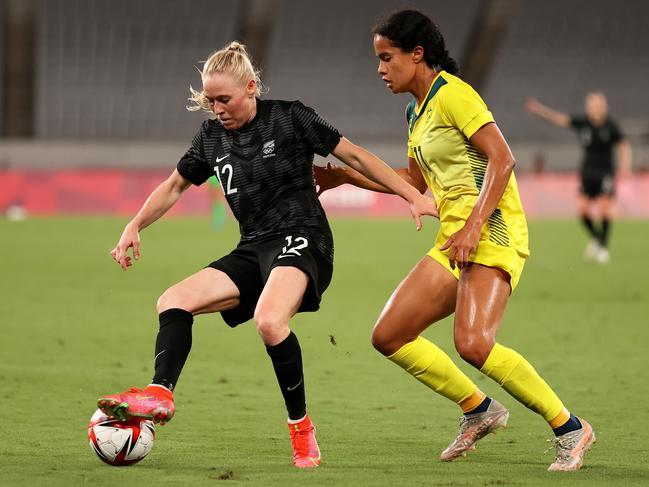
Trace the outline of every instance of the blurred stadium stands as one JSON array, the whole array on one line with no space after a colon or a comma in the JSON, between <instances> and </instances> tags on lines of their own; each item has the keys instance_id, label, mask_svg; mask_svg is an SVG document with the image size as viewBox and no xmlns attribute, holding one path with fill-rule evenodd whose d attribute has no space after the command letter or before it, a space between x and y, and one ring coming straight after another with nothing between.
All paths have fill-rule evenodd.
<instances>
[{"instance_id":1,"label":"blurred stadium stands","mask_svg":"<svg viewBox=\"0 0 649 487\"><path fill-rule=\"evenodd\" d=\"M487 59L486 68L476 74L473 63L464 71L484 97L513 148L521 171L531 170L541 160L547 170L575 170L581 154L573 133L550 126L523 111L525 98L532 95L551 106L572 113L581 113L585 92L598 88L608 95L612 113L629 136L634 148L636 168L649 169L649 91L649 32L644 25L649 17L649 1L629 0L613 5L607 0L568 0L553 2L518 0L393 1L387 0L217 0L0 0L0 168L173 168L201 122L201 115L185 111L189 85L200 86L200 77L195 68L209 53L236 38L247 43L262 69L262 79L269 88L268 98L300 99L317 110L354 141L366 146L397 167L406 164L404 110L408 95L391 96L376 73L377 64L371 44L371 29L380 18L401 8L412 7L423 10L439 23L452 55L459 61ZM9 102L33 85L32 102L22 110L9 109ZM10 59L33 59L32 71L17 71ZM495 14L504 27L499 35L488 28ZM31 12L33 33L17 18ZM33 52L23 40L33 37Z\"/></svg>"},{"instance_id":2,"label":"blurred stadium stands","mask_svg":"<svg viewBox=\"0 0 649 487\"><path fill-rule=\"evenodd\" d=\"M37 72L35 136L49 138L120 138L139 139L174 138L187 139L194 133L198 124L197 117L185 110L188 86L201 84L194 68L215 48L233 39L240 2L233 0L196 0L180 3L174 0L38 0Z\"/></svg>"},{"instance_id":3,"label":"blurred stadium stands","mask_svg":"<svg viewBox=\"0 0 649 487\"><path fill-rule=\"evenodd\" d=\"M371 44L371 32L378 19L398 9L400 3L388 0L360 1L333 0L325 2L318 0L279 0L277 8L275 24L270 41L270 51L265 71L267 84L270 88L269 96L284 99L299 99L314 107L343 133L353 139L376 140L390 139L402 143L406 133L404 112L408 99L406 95L391 97L377 73L378 63ZM407 2L410 7L426 10L444 27L449 50L459 56L463 49L478 9L479 0L458 0L451 2L418 1Z\"/></svg>"},{"instance_id":4,"label":"blurred stadium stands","mask_svg":"<svg viewBox=\"0 0 649 487\"><path fill-rule=\"evenodd\" d=\"M601 90L607 95L613 116L633 135L649 129L647 110L649 103L649 33L645 25L649 17L649 1L626 1L614 5L608 0L565 0L561 2L542 2L527 0L515 3L508 31L482 94L496 115L499 125L509 140L515 143L529 141L574 144L574 135L569 131L559 130L535 118L525 116L521 109L527 97L534 96L551 106L573 114L583 113L584 94L591 90Z\"/></svg>"}]
</instances>

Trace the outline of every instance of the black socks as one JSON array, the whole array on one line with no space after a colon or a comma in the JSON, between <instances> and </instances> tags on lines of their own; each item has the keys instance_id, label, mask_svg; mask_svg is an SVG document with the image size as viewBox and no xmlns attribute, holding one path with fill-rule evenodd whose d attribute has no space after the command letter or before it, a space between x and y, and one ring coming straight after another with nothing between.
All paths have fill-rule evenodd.
<instances>
[{"instance_id":1,"label":"black socks","mask_svg":"<svg viewBox=\"0 0 649 487\"><path fill-rule=\"evenodd\" d=\"M608 239L610 224L610 220L606 218L605 217L602 221L601 227L601 231L598 238L599 242L602 247L606 248L608 244Z\"/></svg>"},{"instance_id":2,"label":"black socks","mask_svg":"<svg viewBox=\"0 0 649 487\"><path fill-rule=\"evenodd\" d=\"M285 401L289 419L296 420L303 418L306 414L305 393L301 352L298 340L292 331L285 340L278 344L273 346L266 346L267 352L271 359L281 391Z\"/></svg>"},{"instance_id":3,"label":"black socks","mask_svg":"<svg viewBox=\"0 0 649 487\"><path fill-rule=\"evenodd\" d=\"M560 436L567 433L581 429L582 425L578 418L571 413L569 420L561 426L557 428L553 428L553 433L554 431L555 436Z\"/></svg>"},{"instance_id":4,"label":"black socks","mask_svg":"<svg viewBox=\"0 0 649 487\"><path fill-rule=\"evenodd\" d=\"M490 405L492 401L492 399L491 398L487 396L476 408L464 414L467 416L473 414L486 412Z\"/></svg>"},{"instance_id":5,"label":"black socks","mask_svg":"<svg viewBox=\"0 0 649 487\"><path fill-rule=\"evenodd\" d=\"M590 217L586 215L582 215L581 220L584 225L588 231L589 235L593 238L599 239L599 235L594 225L593 221Z\"/></svg>"},{"instance_id":6,"label":"black socks","mask_svg":"<svg viewBox=\"0 0 649 487\"><path fill-rule=\"evenodd\" d=\"M161 385L169 389L173 390L190 351L192 343L192 332L193 316L190 312L175 308L164 311L159 315L160 329L157 336L155 348L155 372L152 383Z\"/></svg>"},{"instance_id":7,"label":"black socks","mask_svg":"<svg viewBox=\"0 0 649 487\"><path fill-rule=\"evenodd\" d=\"M608 240L610 225L610 220L607 218L602 218L601 226L598 230L595 225L593 221L590 217L586 215L582 215L581 220L584 225L588 231L590 237L596 239L601 247L606 248L608 244Z\"/></svg>"},{"instance_id":8,"label":"black socks","mask_svg":"<svg viewBox=\"0 0 649 487\"><path fill-rule=\"evenodd\" d=\"M151 383L161 385L173 391L191 349L193 316L190 312L175 308L164 311L159 315L160 329L157 336L155 350L155 373ZM295 420L303 418L306 413L305 392L301 352L297 337L292 331L285 340L274 346L266 346L267 352L271 359L282 394L287 408L289 419Z\"/></svg>"}]
</instances>

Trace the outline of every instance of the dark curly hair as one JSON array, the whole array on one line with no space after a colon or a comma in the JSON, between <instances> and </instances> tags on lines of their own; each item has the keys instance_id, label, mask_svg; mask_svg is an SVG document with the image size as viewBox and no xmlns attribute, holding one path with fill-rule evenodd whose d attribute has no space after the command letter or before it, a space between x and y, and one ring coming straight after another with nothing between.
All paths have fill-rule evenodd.
<instances>
[{"instance_id":1,"label":"dark curly hair","mask_svg":"<svg viewBox=\"0 0 649 487\"><path fill-rule=\"evenodd\" d=\"M395 13L379 23L373 30L373 34L385 37L391 41L394 46L399 48L406 52L412 52L416 46L421 46L424 51L424 59L427 65L432 68L439 67L452 74L456 74L459 70L457 62L451 57L446 49L444 39L436 24L427 16L417 10L404 10Z\"/></svg>"}]
</instances>

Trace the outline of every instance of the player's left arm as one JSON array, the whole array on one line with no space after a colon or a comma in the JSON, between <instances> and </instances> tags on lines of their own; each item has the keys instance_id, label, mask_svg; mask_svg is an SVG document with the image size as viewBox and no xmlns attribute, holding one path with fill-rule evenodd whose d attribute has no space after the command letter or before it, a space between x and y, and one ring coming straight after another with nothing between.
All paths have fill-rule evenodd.
<instances>
[{"instance_id":1,"label":"player's left arm","mask_svg":"<svg viewBox=\"0 0 649 487\"><path fill-rule=\"evenodd\" d=\"M467 264L470 255L477 248L482 228L501 200L516 162L508 145L498 127L493 121L484 125L470 137L470 141L477 148L489 159L482 186L476 203L463 228L450 237L440 250L450 249L449 258L452 268L456 265L461 268Z\"/></svg>"},{"instance_id":2,"label":"player's left arm","mask_svg":"<svg viewBox=\"0 0 649 487\"><path fill-rule=\"evenodd\" d=\"M618 166L618 173L622 178L629 177L632 172L632 150L631 145L627 138L622 138L616 145L617 156Z\"/></svg>"},{"instance_id":3,"label":"player's left arm","mask_svg":"<svg viewBox=\"0 0 649 487\"><path fill-rule=\"evenodd\" d=\"M428 215L438 217L438 213L435 201L424 196L419 190L402 178L384 162L372 153L363 148L352 143L343 136L332 152L335 157L370 180L388 189L408 201L412 215L417 225L417 229L421 229L420 215Z\"/></svg>"}]
</instances>

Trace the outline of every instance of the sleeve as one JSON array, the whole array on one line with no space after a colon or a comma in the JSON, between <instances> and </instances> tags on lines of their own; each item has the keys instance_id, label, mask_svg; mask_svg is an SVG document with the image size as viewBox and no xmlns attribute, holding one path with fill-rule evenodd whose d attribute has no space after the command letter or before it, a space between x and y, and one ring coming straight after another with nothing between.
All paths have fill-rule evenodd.
<instances>
[{"instance_id":1,"label":"sleeve","mask_svg":"<svg viewBox=\"0 0 649 487\"><path fill-rule=\"evenodd\" d=\"M611 139L612 143L616 144L620 142L621 140L625 139L625 137L623 133L620 129L618 124L614 121L610 119Z\"/></svg>"},{"instance_id":2,"label":"sleeve","mask_svg":"<svg viewBox=\"0 0 649 487\"><path fill-rule=\"evenodd\" d=\"M450 122L456 127L468 138L469 138L483 126L488 123L495 121L492 114L478 93L466 84L462 84L450 83L443 87L437 95L441 95L441 106Z\"/></svg>"},{"instance_id":3,"label":"sleeve","mask_svg":"<svg viewBox=\"0 0 649 487\"><path fill-rule=\"evenodd\" d=\"M578 130L585 126L587 122L585 118L583 117L571 115L570 118L570 127L576 130Z\"/></svg>"},{"instance_id":4,"label":"sleeve","mask_svg":"<svg viewBox=\"0 0 649 487\"><path fill-rule=\"evenodd\" d=\"M335 128L317 114L314 110L298 101L291 106L293 120L299 134L306 145L315 153L323 157L325 157L333 151L340 141L343 136Z\"/></svg>"},{"instance_id":5,"label":"sleeve","mask_svg":"<svg viewBox=\"0 0 649 487\"><path fill-rule=\"evenodd\" d=\"M204 124L195 136L190 147L181 158L177 165L177 169L180 175L195 185L198 186L205 182L209 177L215 175L212 169L209 165L205 156L203 148L203 138Z\"/></svg>"}]
</instances>

